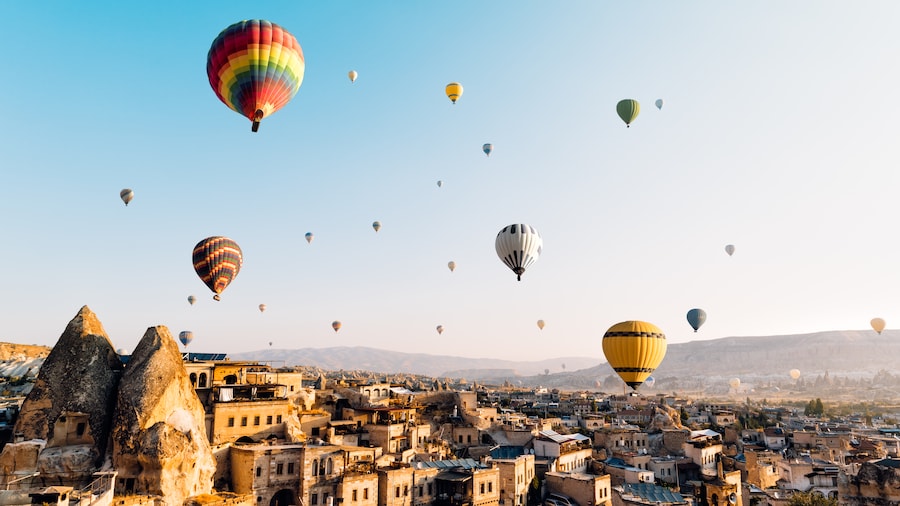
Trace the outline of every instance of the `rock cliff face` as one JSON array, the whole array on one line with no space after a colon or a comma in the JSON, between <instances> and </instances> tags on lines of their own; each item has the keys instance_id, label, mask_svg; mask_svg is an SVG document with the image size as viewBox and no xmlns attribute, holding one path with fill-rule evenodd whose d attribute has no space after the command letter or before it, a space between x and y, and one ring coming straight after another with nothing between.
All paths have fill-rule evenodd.
<instances>
[{"instance_id":1,"label":"rock cliff face","mask_svg":"<svg viewBox=\"0 0 900 506\"><path fill-rule=\"evenodd\" d=\"M97 316L85 305L70 322L43 364L32 389L23 404L14 431L26 440L46 440L46 447L38 455L37 469L47 482L77 480L88 477L99 468L106 452L117 386L123 366ZM8 445L3 452L15 452L20 445ZM11 456L12 461L20 460Z\"/></svg>"},{"instance_id":2,"label":"rock cliff face","mask_svg":"<svg viewBox=\"0 0 900 506\"><path fill-rule=\"evenodd\" d=\"M112 449L112 464L119 474L117 488L127 493L158 495L166 498L168 504L181 504L187 497L211 492L215 461L206 436L204 410L193 389L183 365L178 346L166 326L149 327L132 355L119 384L115 412L113 416Z\"/></svg>"}]
</instances>

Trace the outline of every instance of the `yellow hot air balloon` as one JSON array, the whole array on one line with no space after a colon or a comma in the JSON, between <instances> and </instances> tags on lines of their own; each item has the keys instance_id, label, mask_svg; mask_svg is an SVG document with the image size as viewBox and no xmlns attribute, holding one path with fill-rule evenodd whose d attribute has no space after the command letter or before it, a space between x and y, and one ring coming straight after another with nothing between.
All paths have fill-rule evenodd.
<instances>
[{"instance_id":1,"label":"yellow hot air balloon","mask_svg":"<svg viewBox=\"0 0 900 506\"><path fill-rule=\"evenodd\" d=\"M454 105L463 93L463 87L460 83L456 82L452 82L447 85L445 89L447 97L448 97Z\"/></svg>"},{"instance_id":2,"label":"yellow hot air balloon","mask_svg":"<svg viewBox=\"0 0 900 506\"><path fill-rule=\"evenodd\" d=\"M544 328L545 324L544 320L541 319L537 321L537 325L541 330Z\"/></svg>"},{"instance_id":3,"label":"yellow hot air balloon","mask_svg":"<svg viewBox=\"0 0 900 506\"><path fill-rule=\"evenodd\" d=\"M335 332L339 331L342 325L343 324L339 321L334 321L332 324L332 328L333 328Z\"/></svg>"},{"instance_id":4,"label":"yellow hot air balloon","mask_svg":"<svg viewBox=\"0 0 900 506\"><path fill-rule=\"evenodd\" d=\"M790 377L795 380L799 378L801 374L800 370L798 369L791 369L789 372Z\"/></svg>"},{"instance_id":5,"label":"yellow hot air balloon","mask_svg":"<svg viewBox=\"0 0 900 506\"><path fill-rule=\"evenodd\" d=\"M870 323L873 329L879 334L884 330L886 324L884 319L880 318L873 318Z\"/></svg>"},{"instance_id":6,"label":"yellow hot air balloon","mask_svg":"<svg viewBox=\"0 0 900 506\"><path fill-rule=\"evenodd\" d=\"M733 378L729 380L729 386L733 389L738 389L742 381L738 378Z\"/></svg>"},{"instance_id":7,"label":"yellow hot air balloon","mask_svg":"<svg viewBox=\"0 0 900 506\"><path fill-rule=\"evenodd\" d=\"M358 74L355 70L352 70L348 72L348 76L351 82L351 83L356 81Z\"/></svg>"},{"instance_id":8,"label":"yellow hot air balloon","mask_svg":"<svg viewBox=\"0 0 900 506\"><path fill-rule=\"evenodd\" d=\"M651 374L662 361L666 353L667 343L664 333L657 327L650 323L639 321L625 321L613 325L604 335L602 342L602 348L605 356L610 365L623 380L627 384L636 390Z\"/></svg>"}]
</instances>

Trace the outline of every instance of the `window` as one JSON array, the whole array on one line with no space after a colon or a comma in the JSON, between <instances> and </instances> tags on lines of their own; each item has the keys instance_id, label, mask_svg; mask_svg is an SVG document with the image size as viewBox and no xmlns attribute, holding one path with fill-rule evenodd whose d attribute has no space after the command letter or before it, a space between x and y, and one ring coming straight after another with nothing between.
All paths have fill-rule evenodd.
<instances>
[{"instance_id":1,"label":"window","mask_svg":"<svg viewBox=\"0 0 900 506\"><path fill-rule=\"evenodd\" d=\"M472 441L471 435L467 435L467 443L471 443Z\"/></svg>"},{"instance_id":2,"label":"window","mask_svg":"<svg viewBox=\"0 0 900 506\"><path fill-rule=\"evenodd\" d=\"M463 443L463 436L461 435L459 435L459 442L460 444Z\"/></svg>"},{"instance_id":3,"label":"window","mask_svg":"<svg viewBox=\"0 0 900 506\"><path fill-rule=\"evenodd\" d=\"M282 415L278 414L276 418L276 423L282 423Z\"/></svg>"},{"instance_id":4,"label":"window","mask_svg":"<svg viewBox=\"0 0 900 506\"><path fill-rule=\"evenodd\" d=\"M260 477L261 475L261 467L256 467L256 477Z\"/></svg>"},{"instance_id":5,"label":"window","mask_svg":"<svg viewBox=\"0 0 900 506\"><path fill-rule=\"evenodd\" d=\"M312 465L312 474L313 476L317 476L319 474L318 471L318 460L313 460Z\"/></svg>"},{"instance_id":6,"label":"window","mask_svg":"<svg viewBox=\"0 0 900 506\"><path fill-rule=\"evenodd\" d=\"M483 494L485 493L485 485L482 481L482 483L480 483L480 493Z\"/></svg>"},{"instance_id":7,"label":"window","mask_svg":"<svg viewBox=\"0 0 900 506\"><path fill-rule=\"evenodd\" d=\"M260 417L261 416L257 415L254 418L254 425L256 426L260 425Z\"/></svg>"},{"instance_id":8,"label":"window","mask_svg":"<svg viewBox=\"0 0 900 506\"><path fill-rule=\"evenodd\" d=\"M294 463L289 461L287 469L287 474L291 475L294 474Z\"/></svg>"},{"instance_id":9,"label":"window","mask_svg":"<svg viewBox=\"0 0 900 506\"><path fill-rule=\"evenodd\" d=\"M273 418L272 415L268 415L266 419L266 424L268 425L272 425Z\"/></svg>"},{"instance_id":10,"label":"window","mask_svg":"<svg viewBox=\"0 0 900 506\"><path fill-rule=\"evenodd\" d=\"M311 505L317 505L318 503L318 494L312 494L311 497Z\"/></svg>"},{"instance_id":11,"label":"window","mask_svg":"<svg viewBox=\"0 0 900 506\"><path fill-rule=\"evenodd\" d=\"M357 501L357 490L355 489L352 490L351 499L353 502Z\"/></svg>"},{"instance_id":12,"label":"window","mask_svg":"<svg viewBox=\"0 0 900 506\"><path fill-rule=\"evenodd\" d=\"M76 435L80 437L84 435L86 427L86 424L83 422L78 422L76 428Z\"/></svg>"},{"instance_id":13,"label":"window","mask_svg":"<svg viewBox=\"0 0 900 506\"><path fill-rule=\"evenodd\" d=\"M399 498L400 496L400 488L401 487L397 486L395 488L395 497Z\"/></svg>"},{"instance_id":14,"label":"window","mask_svg":"<svg viewBox=\"0 0 900 506\"><path fill-rule=\"evenodd\" d=\"M488 482L488 492L491 493L492 493L492 482Z\"/></svg>"},{"instance_id":15,"label":"window","mask_svg":"<svg viewBox=\"0 0 900 506\"><path fill-rule=\"evenodd\" d=\"M247 418L246 416L241 418L241 426L247 426Z\"/></svg>"},{"instance_id":16,"label":"window","mask_svg":"<svg viewBox=\"0 0 900 506\"><path fill-rule=\"evenodd\" d=\"M403 488L403 495L408 497L409 493L408 485L404 485Z\"/></svg>"},{"instance_id":17,"label":"window","mask_svg":"<svg viewBox=\"0 0 900 506\"><path fill-rule=\"evenodd\" d=\"M432 483L430 482L428 483L427 484L427 491L428 495L432 495Z\"/></svg>"},{"instance_id":18,"label":"window","mask_svg":"<svg viewBox=\"0 0 900 506\"><path fill-rule=\"evenodd\" d=\"M229 417L228 419L227 426L230 427L234 427L234 421L235 423L234 417Z\"/></svg>"},{"instance_id":19,"label":"window","mask_svg":"<svg viewBox=\"0 0 900 506\"><path fill-rule=\"evenodd\" d=\"M325 474L330 475L333 473L333 462L331 458L328 458L326 462L325 470Z\"/></svg>"},{"instance_id":20,"label":"window","mask_svg":"<svg viewBox=\"0 0 900 506\"><path fill-rule=\"evenodd\" d=\"M204 388L206 387L207 379L207 374L205 373L201 373L199 377L198 387L200 388Z\"/></svg>"},{"instance_id":21,"label":"window","mask_svg":"<svg viewBox=\"0 0 900 506\"><path fill-rule=\"evenodd\" d=\"M192 386L196 386L197 378L197 377L196 373L191 373L189 377L190 383L191 381Z\"/></svg>"},{"instance_id":22,"label":"window","mask_svg":"<svg viewBox=\"0 0 900 506\"><path fill-rule=\"evenodd\" d=\"M424 489L425 488L421 485L419 485L418 488L418 497L423 497Z\"/></svg>"},{"instance_id":23,"label":"window","mask_svg":"<svg viewBox=\"0 0 900 506\"><path fill-rule=\"evenodd\" d=\"M369 490L368 488L364 488L363 491L363 498L364 500L368 500L369 496Z\"/></svg>"},{"instance_id":24,"label":"window","mask_svg":"<svg viewBox=\"0 0 900 506\"><path fill-rule=\"evenodd\" d=\"M283 474L283 463L278 463L276 467L276 474L279 475Z\"/></svg>"}]
</instances>

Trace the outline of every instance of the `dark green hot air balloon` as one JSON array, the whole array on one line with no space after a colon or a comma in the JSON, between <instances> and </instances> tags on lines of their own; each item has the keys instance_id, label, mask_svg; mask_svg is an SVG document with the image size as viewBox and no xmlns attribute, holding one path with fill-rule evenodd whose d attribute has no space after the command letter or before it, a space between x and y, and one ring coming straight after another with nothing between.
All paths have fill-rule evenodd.
<instances>
[{"instance_id":1,"label":"dark green hot air balloon","mask_svg":"<svg viewBox=\"0 0 900 506\"><path fill-rule=\"evenodd\" d=\"M627 127L630 127L630 123L634 121L640 112L640 106L637 100L630 99L624 99L619 101L616 107L617 112L620 118L625 122Z\"/></svg>"},{"instance_id":2,"label":"dark green hot air balloon","mask_svg":"<svg viewBox=\"0 0 900 506\"><path fill-rule=\"evenodd\" d=\"M701 325L703 325L706 319L706 314L704 310L698 308L694 308L689 310L687 314L687 319L689 323L696 333Z\"/></svg>"}]
</instances>

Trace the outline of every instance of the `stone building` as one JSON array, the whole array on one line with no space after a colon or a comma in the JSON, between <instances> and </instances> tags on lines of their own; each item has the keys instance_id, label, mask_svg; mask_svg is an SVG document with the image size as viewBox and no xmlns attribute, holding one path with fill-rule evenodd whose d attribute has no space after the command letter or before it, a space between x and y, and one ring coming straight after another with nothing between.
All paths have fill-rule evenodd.
<instances>
[{"instance_id":1,"label":"stone building","mask_svg":"<svg viewBox=\"0 0 900 506\"><path fill-rule=\"evenodd\" d=\"M500 491L499 504L506 506L526 506L529 488L535 476L534 455L528 454L523 454L506 458L491 458L491 462L499 469L499 483Z\"/></svg>"},{"instance_id":2,"label":"stone building","mask_svg":"<svg viewBox=\"0 0 900 506\"><path fill-rule=\"evenodd\" d=\"M889 458L863 463L855 476L849 477L842 475L838 481L838 501L841 506L866 506L874 504L882 504L889 505L900 504L900 459Z\"/></svg>"},{"instance_id":3,"label":"stone building","mask_svg":"<svg viewBox=\"0 0 900 506\"><path fill-rule=\"evenodd\" d=\"M583 473L569 473L547 472L545 476L547 488L550 492L558 492L570 497L579 505L588 506L612 506L611 479L610 475L595 475Z\"/></svg>"}]
</instances>

